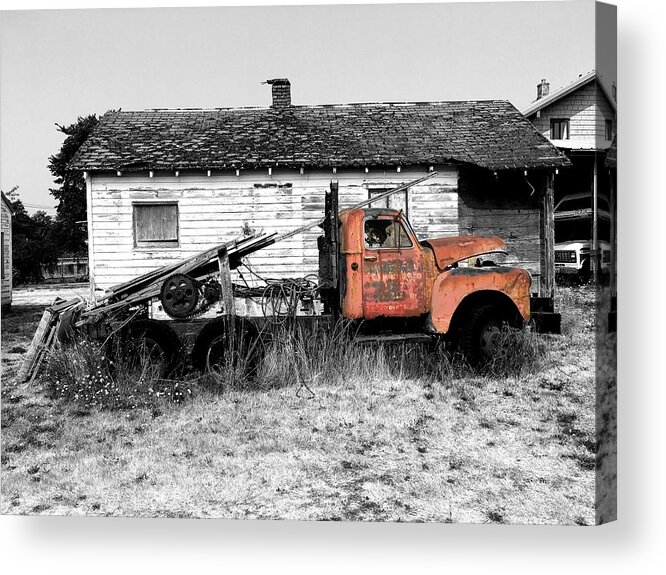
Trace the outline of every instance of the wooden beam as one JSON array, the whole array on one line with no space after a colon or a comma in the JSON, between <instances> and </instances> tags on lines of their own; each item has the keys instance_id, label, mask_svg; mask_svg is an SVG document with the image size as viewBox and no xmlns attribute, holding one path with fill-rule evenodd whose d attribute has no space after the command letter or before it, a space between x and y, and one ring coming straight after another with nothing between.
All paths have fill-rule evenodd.
<instances>
[{"instance_id":1,"label":"wooden beam","mask_svg":"<svg viewBox=\"0 0 666 575\"><path fill-rule=\"evenodd\" d=\"M541 201L540 228L541 241L542 245L541 254L541 276L540 293L541 297L546 297L553 298L555 290L555 277L554 254L555 237L554 212L554 174L549 172L545 177L543 196Z\"/></svg>"},{"instance_id":2,"label":"wooden beam","mask_svg":"<svg viewBox=\"0 0 666 575\"><path fill-rule=\"evenodd\" d=\"M221 301L223 304L225 312L227 316L234 316L235 312L233 290L232 282L230 272L229 259L228 252L226 247L222 247L218 252L218 262L220 279L221 293Z\"/></svg>"},{"instance_id":3,"label":"wooden beam","mask_svg":"<svg viewBox=\"0 0 666 575\"><path fill-rule=\"evenodd\" d=\"M92 184L92 172L86 180L87 222L88 248L89 287L90 293L90 298L91 302L95 302L95 246L93 224L93 207Z\"/></svg>"},{"instance_id":4,"label":"wooden beam","mask_svg":"<svg viewBox=\"0 0 666 575\"><path fill-rule=\"evenodd\" d=\"M42 317L27 352L26 353L16 379L20 383L24 383L30 379L35 371L36 366L43 351L45 342L47 341L53 327L54 315L49 307L43 313Z\"/></svg>"}]
</instances>

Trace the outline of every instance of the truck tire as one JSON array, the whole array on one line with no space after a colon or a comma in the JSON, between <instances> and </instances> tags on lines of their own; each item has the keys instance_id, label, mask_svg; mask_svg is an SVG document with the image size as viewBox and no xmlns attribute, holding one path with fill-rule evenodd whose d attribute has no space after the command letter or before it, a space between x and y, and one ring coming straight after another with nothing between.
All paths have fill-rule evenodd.
<instances>
[{"instance_id":1,"label":"truck tire","mask_svg":"<svg viewBox=\"0 0 666 575\"><path fill-rule=\"evenodd\" d=\"M472 309L462 323L459 344L460 350L471 366L481 366L491 361L493 356L493 351L503 327L507 320L496 306L490 305L482 305Z\"/></svg>"},{"instance_id":2,"label":"truck tire","mask_svg":"<svg viewBox=\"0 0 666 575\"><path fill-rule=\"evenodd\" d=\"M164 323L156 320L142 319L131 322L124 330L121 339L122 361L129 362L130 370L133 364L137 369L144 360L149 361L156 375L161 378L169 377L181 363L181 343L178 337L172 329Z\"/></svg>"},{"instance_id":3,"label":"truck tire","mask_svg":"<svg viewBox=\"0 0 666 575\"><path fill-rule=\"evenodd\" d=\"M256 374L262 350L261 341L257 330L253 323L243 318L236 318L232 321L227 317L223 317L211 321L202 329L194 345L192 353L192 366L203 373L220 370L231 353L234 361L234 366L243 365L247 375L252 376Z\"/></svg>"}]
</instances>

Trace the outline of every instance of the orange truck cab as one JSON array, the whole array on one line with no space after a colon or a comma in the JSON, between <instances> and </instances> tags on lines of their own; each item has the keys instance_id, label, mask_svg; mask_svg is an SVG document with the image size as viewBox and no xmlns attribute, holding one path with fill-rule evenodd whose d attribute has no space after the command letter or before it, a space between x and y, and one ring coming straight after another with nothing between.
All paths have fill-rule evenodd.
<instances>
[{"instance_id":1,"label":"orange truck cab","mask_svg":"<svg viewBox=\"0 0 666 575\"><path fill-rule=\"evenodd\" d=\"M341 314L344 318L369 322L396 319L409 319L425 333L447 335L459 342L470 357L478 359L491 344L504 322L518 327L530 319L530 274L524 269L500 266L479 257L485 254L504 252L504 243L499 237L459 236L420 241L402 211L383 209L359 208L339 213L339 281Z\"/></svg>"}]
</instances>

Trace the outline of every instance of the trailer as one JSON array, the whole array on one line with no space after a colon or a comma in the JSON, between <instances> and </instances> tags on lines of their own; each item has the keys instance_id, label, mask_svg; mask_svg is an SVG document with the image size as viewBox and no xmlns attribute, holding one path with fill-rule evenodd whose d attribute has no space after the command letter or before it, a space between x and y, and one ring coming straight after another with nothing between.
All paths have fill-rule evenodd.
<instances>
[{"instance_id":1,"label":"trailer","mask_svg":"<svg viewBox=\"0 0 666 575\"><path fill-rule=\"evenodd\" d=\"M434 172L343 210L339 211L337 182L332 182L326 195L323 219L283 234L262 234L237 239L114 286L93 302L80 300L57 301L46 310L18 377L22 381L35 378L46 348L75 336L103 342L121 340L127 349L145 349L164 376L184 364L201 372L220 364L235 343L253 346L270 325L302 323L328 330L339 321L349 322L358 341L422 341L441 339L461 350L472 363L480 363L491 354L504 324L520 328L530 320L530 296L531 276L527 270L499 265L493 258L505 252L502 238L469 235L419 240L401 210L377 209L368 206L435 176ZM318 240L319 272L317 276L276 280L262 278L252 286L245 277L254 273L244 258L264 248L317 226L323 230Z\"/></svg>"}]
</instances>

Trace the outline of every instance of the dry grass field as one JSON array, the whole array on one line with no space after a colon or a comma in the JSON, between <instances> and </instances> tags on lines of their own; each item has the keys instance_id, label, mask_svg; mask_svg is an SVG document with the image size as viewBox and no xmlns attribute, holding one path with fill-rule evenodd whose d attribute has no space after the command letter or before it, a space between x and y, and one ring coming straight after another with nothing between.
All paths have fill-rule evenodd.
<instances>
[{"instance_id":1,"label":"dry grass field","mask_svg":"<svg viewBox=\"0 0 666 575\"><path fill-rule=\"evenodd\" d=\"M146 408L103 410L52 397L43 381L28 387L14 383L15 375L44 307L21 305L2 318L2 457L1 513L8 514L61 514L76 515L334 520L595 524L595 515L595 487L595 395L596 345L605 362L612 362L615 336L595 335L595 292L589 288L559 288L559 308L563 314L563 335L537 337L543 351L537 365L518 376L502 377L474 374L464 369L442 370L438 377L418 375L413 366L405 370L370 364L361 376L356 368L332 378L317 377L309 383L314 397L292 380L274 387L213 387L186 380L187 400L177 404L161 398ZM608 391L599 395L601 402L612 399L615 383L613 365L606 365ZM611 414L602 421L609 433L615 433Z\"/></svg>"}]
</instances>

